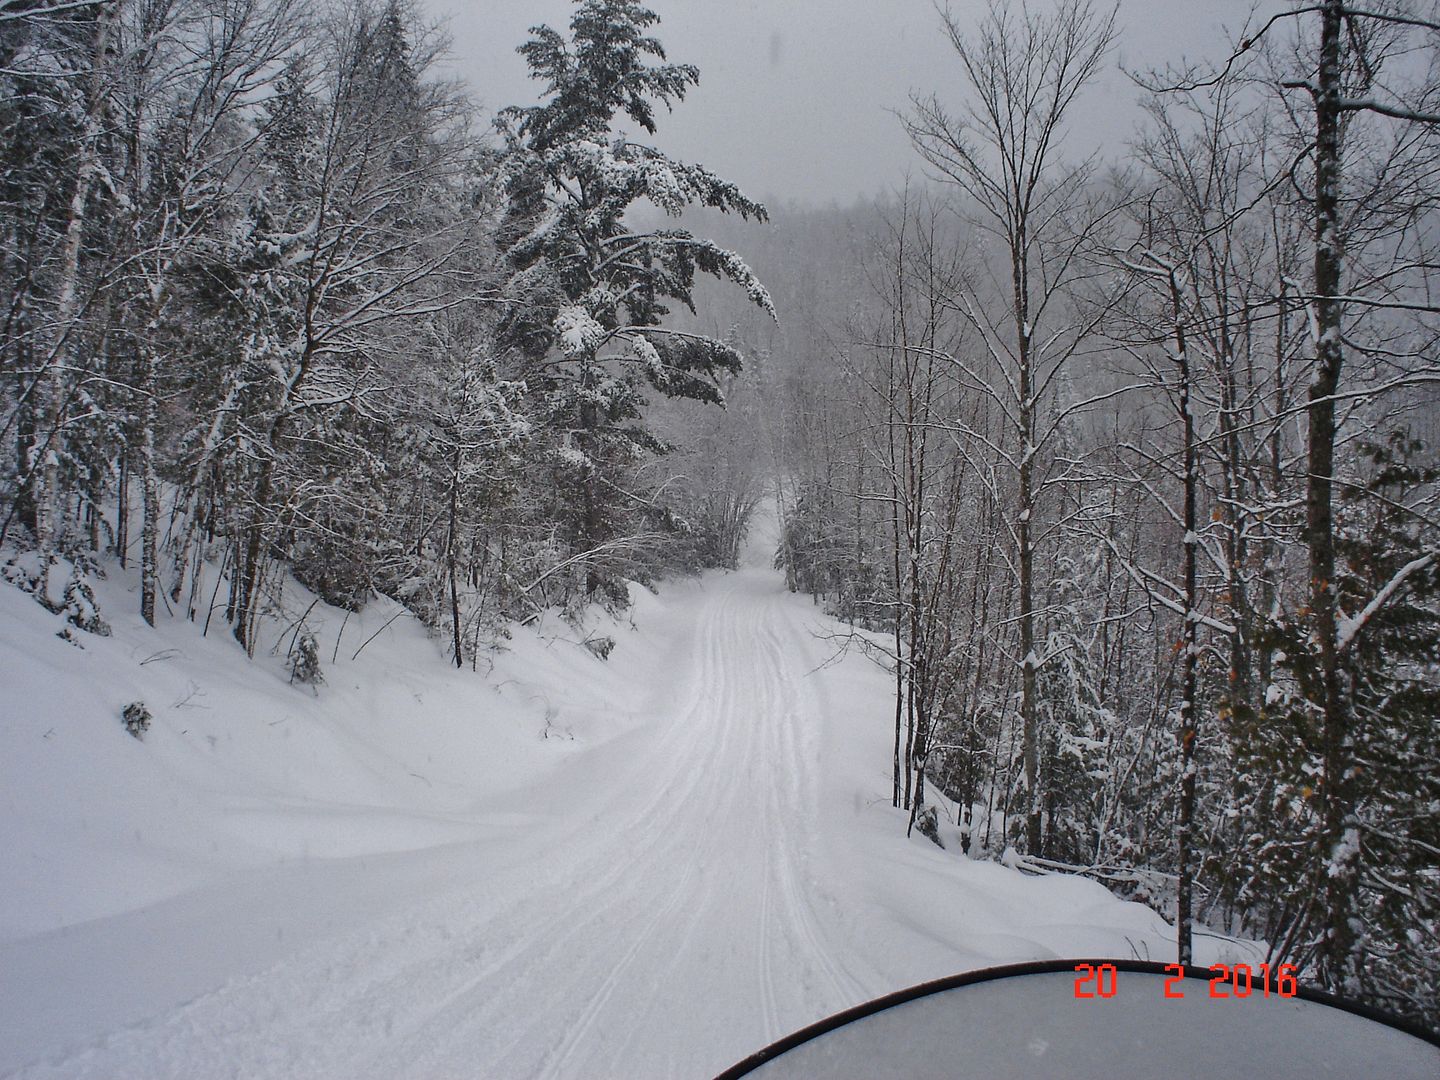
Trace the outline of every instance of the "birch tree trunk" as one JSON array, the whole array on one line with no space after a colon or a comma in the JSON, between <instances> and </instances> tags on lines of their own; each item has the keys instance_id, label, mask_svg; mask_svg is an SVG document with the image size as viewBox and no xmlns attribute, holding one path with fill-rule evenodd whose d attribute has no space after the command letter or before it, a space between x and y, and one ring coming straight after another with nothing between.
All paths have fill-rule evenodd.
<instances>
[{"instance_id":1,"label":"birch tree trunk","mask_svg":"<svg viewBox=\"0 0 1440 1080\"><path fill-rule=\"evenodd\" d=\"M37 547L42 556L46 580L42 582L42 595L47 585L49 565L55 554L57 534L59 463L64 450L63 422L75 352L75 335L80 309L79 284L80 257L89 198L100 170L100 145L107 99L107 59L110 37L122 0L113 0L98 6L91 52L91 70L86 89L85 115L76 155L75 176L60 255L53 334L37 383L35 425L24 465L31 484Z\"/></svg>"},{"instance_id":2,"label":"birch tree trunk","mask_svg":"<svg viewBox=\"0 0 1440 1080\"><path fill-rule=\"evenodd\" d=\"M141 615L152 628L156 621L156 600L159 589L158 559L159 537L159 491L156 464L155 434L156 430L158 387L156 358L151 337L154 326L153 322L139 342L141 365L140 380L141 412L140 459L142 490L141 571Z\"/></svg>"}]
</instances>

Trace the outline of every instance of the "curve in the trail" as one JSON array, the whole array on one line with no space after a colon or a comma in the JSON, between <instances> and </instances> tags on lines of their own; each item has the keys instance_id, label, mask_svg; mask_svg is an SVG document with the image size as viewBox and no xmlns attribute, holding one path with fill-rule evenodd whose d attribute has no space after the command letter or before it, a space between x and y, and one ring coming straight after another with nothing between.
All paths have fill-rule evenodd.
<instances>
[{"instance_id":1,"label":"curve in the trail","mask_svg":"<svg viewBox=\"0 0 1440 1080\"><path fill-rule=\"evenodd\" d=\"M687 672L652 723L630 734L602 793L577 793L575 815L554 815L528 836L454 847L452 884L443 893L306 949L262 973L240 978L154 1021L119 1032L73 1057L23 1070L22 1076L164 1077L706 1076L789 1030L883 990L847 968L846 950L815 896L816 703L806 677L808 650L800 609L760 558L738 572L709 575L694 594L693 621L670 659Z\"/></svg>"}]
</instances>

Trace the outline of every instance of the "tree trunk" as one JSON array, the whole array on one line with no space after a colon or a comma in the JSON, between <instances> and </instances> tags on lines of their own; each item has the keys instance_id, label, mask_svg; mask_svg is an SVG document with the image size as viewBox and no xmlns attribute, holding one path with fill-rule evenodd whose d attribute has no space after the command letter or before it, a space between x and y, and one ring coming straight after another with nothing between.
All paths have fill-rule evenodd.
<instances>
[{"instance_id":1,"label":"tree trunk","mask_svg":"<svg viewBox=\"0 0 1440 1080\"><path fill-rule=\"evenodd\" d=\"M1169 280L1175 323L1176 361L1179 371L1179 409L1182 423L1183 517L1183 569L1182 698L1180 708L1180 786L1176 833L1177 855L1177 949L1179 964L1193 963L1193 871L1191 849L1195 811L1198 672L1197 515L1198 476L1191 374L1179 287L1174 270L1170 269Z\"/></svg>"},{"instance_id":2,"label":"tree trunk","mask_svg":"<svg viewBox=\"0 0 1440 1080\"><path fill-rule=\"evenodd\" d=\"M259 586L259 571L267 514L273 488L274 444L278 434L279 420L272 426L269 451L262 460L257 478L250 522L246 529L245 548L238 567L239 583L234 611L234 637L253 656L254 645L250 632L257 604L257 593Z\"/></svg>"},{"instance_id":3,"label":"tree trunk","mask_svg":"<svg viewBox=\"0 0 1440 1080\"><path fill-rule=\"evenodd\" d=\"M463 668L463 652L461 634L461 622L458 598L456 559L455 549L458 523L458 509L461 465L461 451L457 444L454 455L449 504L449 525L447 541L447 560L454 646L454 659L457 669Z\"/></svg>"},{"instance_id":4,"label":"tree trunk","mask_svg":"<svg viewBox=\"0 0 1440 1080\"><path fill-rule=\"evenodd\" d=\"M79 265L89 197L100 167L99 155L106 98L106 70L110 34L121 0L98 5L91 55L92 68L86 95L86 112L77 151L75 178L68 209L66 229L60 255L54 333L37 384L34 431L24 464L32 491L36 541L46 573L57 541L56 504L59 464L64 449L61 431L66 398L67 372L72 368L79 311Z\"/></svg>"},{"instance_id":5,"label":"tree trunk","mask_svg":"<svg viewBox=\"0 0 1440 1080\"><path fill-rule=\"evenodd\" d=\"M141 612L142 616L149 626L155 626L158 586L158 532L159 498L155 448L155 428L157 420L157 393L155 360L152 342L146 337L139 342L141 361L141 412L140 457L142 488Z\"/></svg>"},{"instance_id":6,"label":"tree trunk","mask_svg":"<svg viewBox=\"0 0 1440 1080\"><path fill-rule=\"evenodd\" d=\"M909 792L908 757L904 751L904 709L907 660L903 642L903 581L901 567L901 535L900 512L901 494L895 432L894 397L895 393L895 348L890 348L887 355L887 374L886 425L888 468L890 483L890 519L893 591L894 598L893 623L896 662L895 675L895 712L893 798L894 805L906 809L910 807Z\"/></svg>"},{"instance_id":7,"label":"tree trunk","mask_svg":"<svg viewBox=\"0 0 1440 1080\"><path fill-rule=\"evenodd\" d=\"M1032 520L1034 508L1033 473L1035 446L1031 328L1029 321L1029 280L1026 247L1026 222L1017 222L1012 243L1012 292L1017 345L1018 419L1021 458L1018 471L1017 516L1018 607L1022 677L1021 700L1022 752L1029 805L1026 814L1026 850L1030 854L1043 856L1042 814L1043 804L1039 766L1038 698L1038 673L1033 596L1033 571Z\"/></svg>"},{"instance_id":8,"label":"tree trunk","mask_svg":"<svg viewBox=\"0 0 1440 1080\"><path fill-rule=\"evenodd\" d=\"M119 477L117 497L117 519L115 539L115 549L121 570L128 569L129 522L130 506L129 488L130 478L130 455L128 450L122 448L119 466Z\"/></svg>"},{"instance_id":9,"label":"tree trunk","mask_svg":"<svg viewBox=\"0 0 1440 1080\"><path fill-rule=\"evenodd\" d=\"M1343 257L1339 227L1339 192L1341 180L1340 59L1343 7L1341 0L1325 0L1321 12L1321 43L1314 103L1316 112L1315 177L1315 297L1316 355L1308 402L1308 471L1306 501L1306 527L1314 640L1319 652L1323 766L1322 797L1326 863L1323 880L1326 929L1321 961L1327 984L1336 991L1350 989L1355 977L1352 916L1358 871L1358 833L1352 810L1350 770L1353 747L1337 649L1333 493L1337 393L1343 361L1341 283Z\"/></svg>"}]
</instances>

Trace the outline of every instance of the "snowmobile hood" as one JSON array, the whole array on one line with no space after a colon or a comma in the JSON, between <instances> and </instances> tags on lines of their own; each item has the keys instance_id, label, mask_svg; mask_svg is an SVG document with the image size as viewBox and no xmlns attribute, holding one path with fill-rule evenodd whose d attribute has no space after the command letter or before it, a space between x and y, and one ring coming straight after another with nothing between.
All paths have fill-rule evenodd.
<instances>
[{"instance_id":1,"label":"snowmobile hood","mask_svg":"<svg viewBox=\"0 0 1440 1080\"><path fill-rule=\"evenodd\" d=\"M897 1076L954 1080L1115 1080L1126 1077L1205 1080L1229 1073L1273 1077L1433 1080L1440 1076L1440 1037L1384 1012L1314 990L1256 963L1199 968L1140 961L1089 959L1044 961L991 968L922 984L852 1008L781 1039L722 1073L718 1080L747 1076L757 1080L837 1080Z\"/></svg>"}]
</instances>

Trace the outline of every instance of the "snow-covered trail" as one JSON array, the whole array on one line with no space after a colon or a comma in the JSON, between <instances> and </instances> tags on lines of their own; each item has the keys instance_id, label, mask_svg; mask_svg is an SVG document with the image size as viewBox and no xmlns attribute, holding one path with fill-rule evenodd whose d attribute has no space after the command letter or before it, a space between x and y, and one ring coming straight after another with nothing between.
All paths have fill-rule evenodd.
<instances>
[{"instance_id":1,"label":"snow-covered trail","mask_svg":"<svg viewBox=\"0 0 1440 1080\"><path fill-rule=\"evenodd\" d=\"M681 651L674 701L616 773L610 795L563 839L538 851L528 879L507 884L476 918L457 911L449 931L381 995L389 1035L347 1048L342 1070L380 1076L453 1076L484 1062L481 1074L499 1076L706 1076L800 1022L867 997L866 987L833 958L844 953L816 912L805 825L815 817L803 732L814 706L793 669L795 627L776 599L774 575L752 569L714 582L696 610L693 635Z\"/></svg>"},{"instance_id":2,"label":"snow-covered trail","mask_svg":"<svg viewBox=\"0 0 1440 1080\"><path fill-rule=\"evenodd\" d=\"M448 1076L481 1053L496 1076L704 1076L805 1019L866 997L866 988L834 958L844 953L816 912L806 825L816 817L803 733L814 706L794 672L793 627L776 604L772 576L748 570L717 583L700 605L679 691L668 715L628 762L614 794L546 865L547 872L473 930L473 942L514 941L480 971L457 968L443 1007L428 1012L411 1032L384 1049L382 1074Z\"/></svg>"},{"instance_id":3,"label":"snow-covered trail","mask_svg":"<svg viewBox=\"0 0 1440 1080\"><path fill-rule=\"evenodd\" d=\"M902 837L903 817L888 806L889 695L884 674L857 654L828 667L835 646L815 631L836 628L768 566L775 521L765 519L740 571L674 585L648 609L656 656L617 656L603 671L631 678L633 726L559 757L553 770L483 794L465 815L462 841L362 858L320 858L249 871L149 906L0 945L0 1074L22 1077L164 1078L707 1077L787 1032L850 1005L926 979L987 964L1059 955L1165 955L1168 929L1154 914L1081 879L1033 879ZM370 810L320 807L284 823L312 828L316 813L363 824Z\"/></svg>"},{"instance_id":4,"label":"snow-covered trail","mask_svg":"<svg viewBox=\"0 0 1440 1080\"><path fill-rule=\"evenodd\" d=\"M878 992L873 972L851 970L811 859L817 847L817 701L806 671L813 651L803 606L785 594L778 575L753 557L745 570L709 577L666 663L675 677L655 690L654 721L604 747L603 792L570 787L576 802L565 813L541 815L515 834L445 848L451 877L434 898L417 898L154 1019L140 1022L71 1058L21 1072L28 1076L575 1076L707 1076L788 1030ZM386 873L404 875L404 859Z\"/></svg>"}]
</instances>

